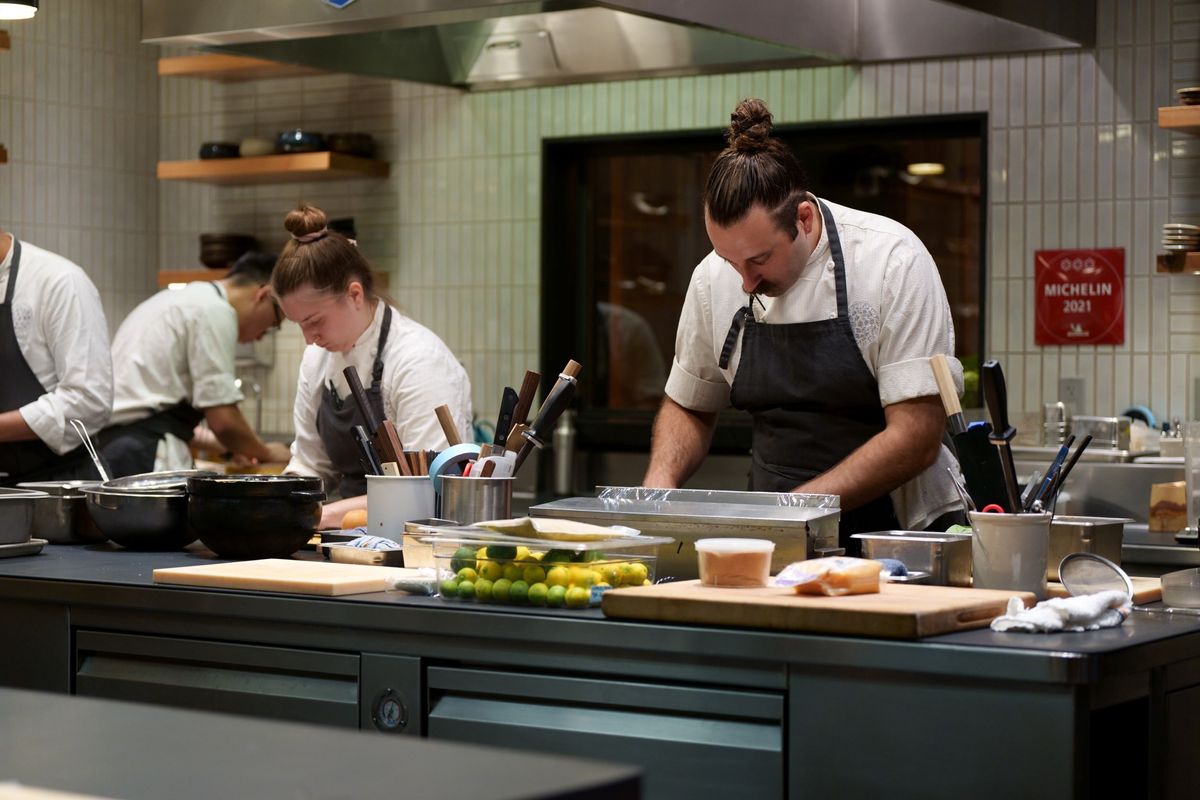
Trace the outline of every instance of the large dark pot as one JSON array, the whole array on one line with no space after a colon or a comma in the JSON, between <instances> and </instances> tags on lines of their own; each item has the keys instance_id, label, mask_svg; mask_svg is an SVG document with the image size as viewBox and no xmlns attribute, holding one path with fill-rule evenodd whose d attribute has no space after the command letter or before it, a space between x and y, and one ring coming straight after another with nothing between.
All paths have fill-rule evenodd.
<instances>
[{"instance_id":1,"label":"large dark pot","mask_svg":"<svg viewBox=\"0 0 1200 800\"><path fill-rule=\"evenodd\" d=\"M251 559L289 556L305 544L317 529L325 496L319 478L277 475L232 475L192 478L188 480L188 523L194 535L219 556L232 559Z\"/></svg>"}]
</instances>

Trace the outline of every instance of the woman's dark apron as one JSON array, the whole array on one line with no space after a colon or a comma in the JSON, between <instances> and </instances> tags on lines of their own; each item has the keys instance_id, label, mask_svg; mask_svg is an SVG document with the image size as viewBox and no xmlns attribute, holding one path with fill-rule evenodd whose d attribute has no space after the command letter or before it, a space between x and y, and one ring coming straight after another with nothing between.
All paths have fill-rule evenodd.
<instances>
[{"instance_id":1,"label":"woman's dark apron","mask_svg":"<svg viewBox=\"0 0 1200 800\"><path fill-rule=\"evenodd\" d=\"M734 315L720 359L720 367L726 368L740 331L742 336L741 357L730 394L733 407L752 413L753 423L751 490L785 493L835 466L887 426L876 380L863 358L849 320L844 258L835 222L825 203L818 201L825 225L834 265L837 303L837 318L803 323L767 324L756 322L749 302ZM890 497L886 494L858 508L841 513L840 544L850 552L850 534L899 528Z\"/></svg>"},{"instance_id":2,"label":"woman's dark apron","mask_svg":"<svg viewBox=\"0 0 1200 800\"><path fill-rule=\"evenodd\" d=\"M331 380L322 389L322 396L316 419L317 431L335 471L342 475L340 490L341 497L352 497L365 494L367 484L360 451L352 432L354 425L366 425L357 405L350 397L339 397ZM391 307L386 305L379 335L376 356L372 366L371 382L366 391L368 400L377 420L385 419L382 397L383 351L389 334L392 312Z\"/></svg>"}]
</instances>

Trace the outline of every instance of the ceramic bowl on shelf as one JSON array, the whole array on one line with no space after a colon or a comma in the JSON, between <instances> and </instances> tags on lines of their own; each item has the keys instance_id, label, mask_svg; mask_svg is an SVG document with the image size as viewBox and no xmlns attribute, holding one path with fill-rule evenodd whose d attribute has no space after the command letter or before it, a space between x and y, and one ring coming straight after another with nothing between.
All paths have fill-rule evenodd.
<instances>
[{"instance_id":1,"label":"ceramic bowl on shelf","mask_svg":"<svg viewBox=\"0 0 1200 800\"><path fill-rule=\"evenodd\" d=\"M199 152L199 158L205 160L209 159L236 158L239 156L239 144L230 142L206 142L201 145Z\"/></svg>"},{"instance_id":2,"label":"ceramic bowl on shelf","mask_svg":"<svg viewBox=\"0 0 1200 800\"><path fill-rule=\"evenodd\" d=\"M299 153L324 151L328 148L325 136L320 133L298 129L278 133L275 144L275 152L280 153Z\"/></svg>"},{"instance_id":3,"label":"ceramic bowl on shelf","mask_svg":"<svg viewBox=\"0 0 1200 800\"><path fill-rule=\"evenodd\" d=\"M369 134L361 133L345 132L341 133L332 133L328 135L327 142L329 150L345 154L366 158L372 157L375 152L375 141Z\"/></svg>"},{"instance_id":4,"label":"ceramic bowl on shelf","mask_svg":"<svg viewBox=\"0 0 1200 800\"><path fill-rule=\"evenodd\" d=\"M223 269L232 265L240 256L256 247L257 241L254 236L243 234L201 234L200 239L200 261L206 266L213 269Z\"/></svg>"},{"instance_id":5,"label":"ceramic bowl on shelf","mask_svg":"<svg viewBox=\"0 0 1200 800\"><path fill-rule=\"evenodd\" d=\"M240 142L240 155L243 157L255 157L269 155L275 153L275 143L269 139L260 137L247 137Z\"/></svg>"}]
</instances>

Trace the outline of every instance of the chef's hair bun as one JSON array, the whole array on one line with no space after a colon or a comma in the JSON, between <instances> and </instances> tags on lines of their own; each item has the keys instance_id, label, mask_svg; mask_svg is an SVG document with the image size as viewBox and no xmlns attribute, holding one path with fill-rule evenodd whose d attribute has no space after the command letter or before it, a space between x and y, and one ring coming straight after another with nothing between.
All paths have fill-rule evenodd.
<instances>
[{"instance_id":1,"label":"chef's hair bun","mask_svg":"<svg viewBox=\"0 0 1200 800\"><path fill-rule=\"evenodd\" d=\"M298 237L317 232L326 228L328 219L326 213L321 209L310 205L304 204L288 213L284 222L284 226L294 237Z\"/></svg>"},{"instance_id":2,"label":"chef's hair bun","mask_svg":"<svg viewBox=\"0 0 1200 800\"><path fill-rule=\"evenodd\" d=\"M747 154L759 152L767 147L771 139L772 115L762 100L751 98L740 102L731 115L731 123L726 136L729 148L738 152Z\"/></svg>"}]
</instances>

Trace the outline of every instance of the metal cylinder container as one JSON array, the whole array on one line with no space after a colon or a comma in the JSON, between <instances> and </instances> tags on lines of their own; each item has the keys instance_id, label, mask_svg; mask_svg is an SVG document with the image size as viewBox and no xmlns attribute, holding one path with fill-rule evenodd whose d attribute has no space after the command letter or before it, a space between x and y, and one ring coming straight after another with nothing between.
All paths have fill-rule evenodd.
<instances>
[{"instance_id":1,"label":"metal cylinder container","mask_svg":"<svg viewBox=\"0 0 1200 800\"><path fill-rule=\"evenodd\" d=\"M441 479L439 518L453 520L462 525L468 525L485 520L504 519L511 517L512 484L514 478L476 478L445 475Z\"/></svg>"}]
</instances>

